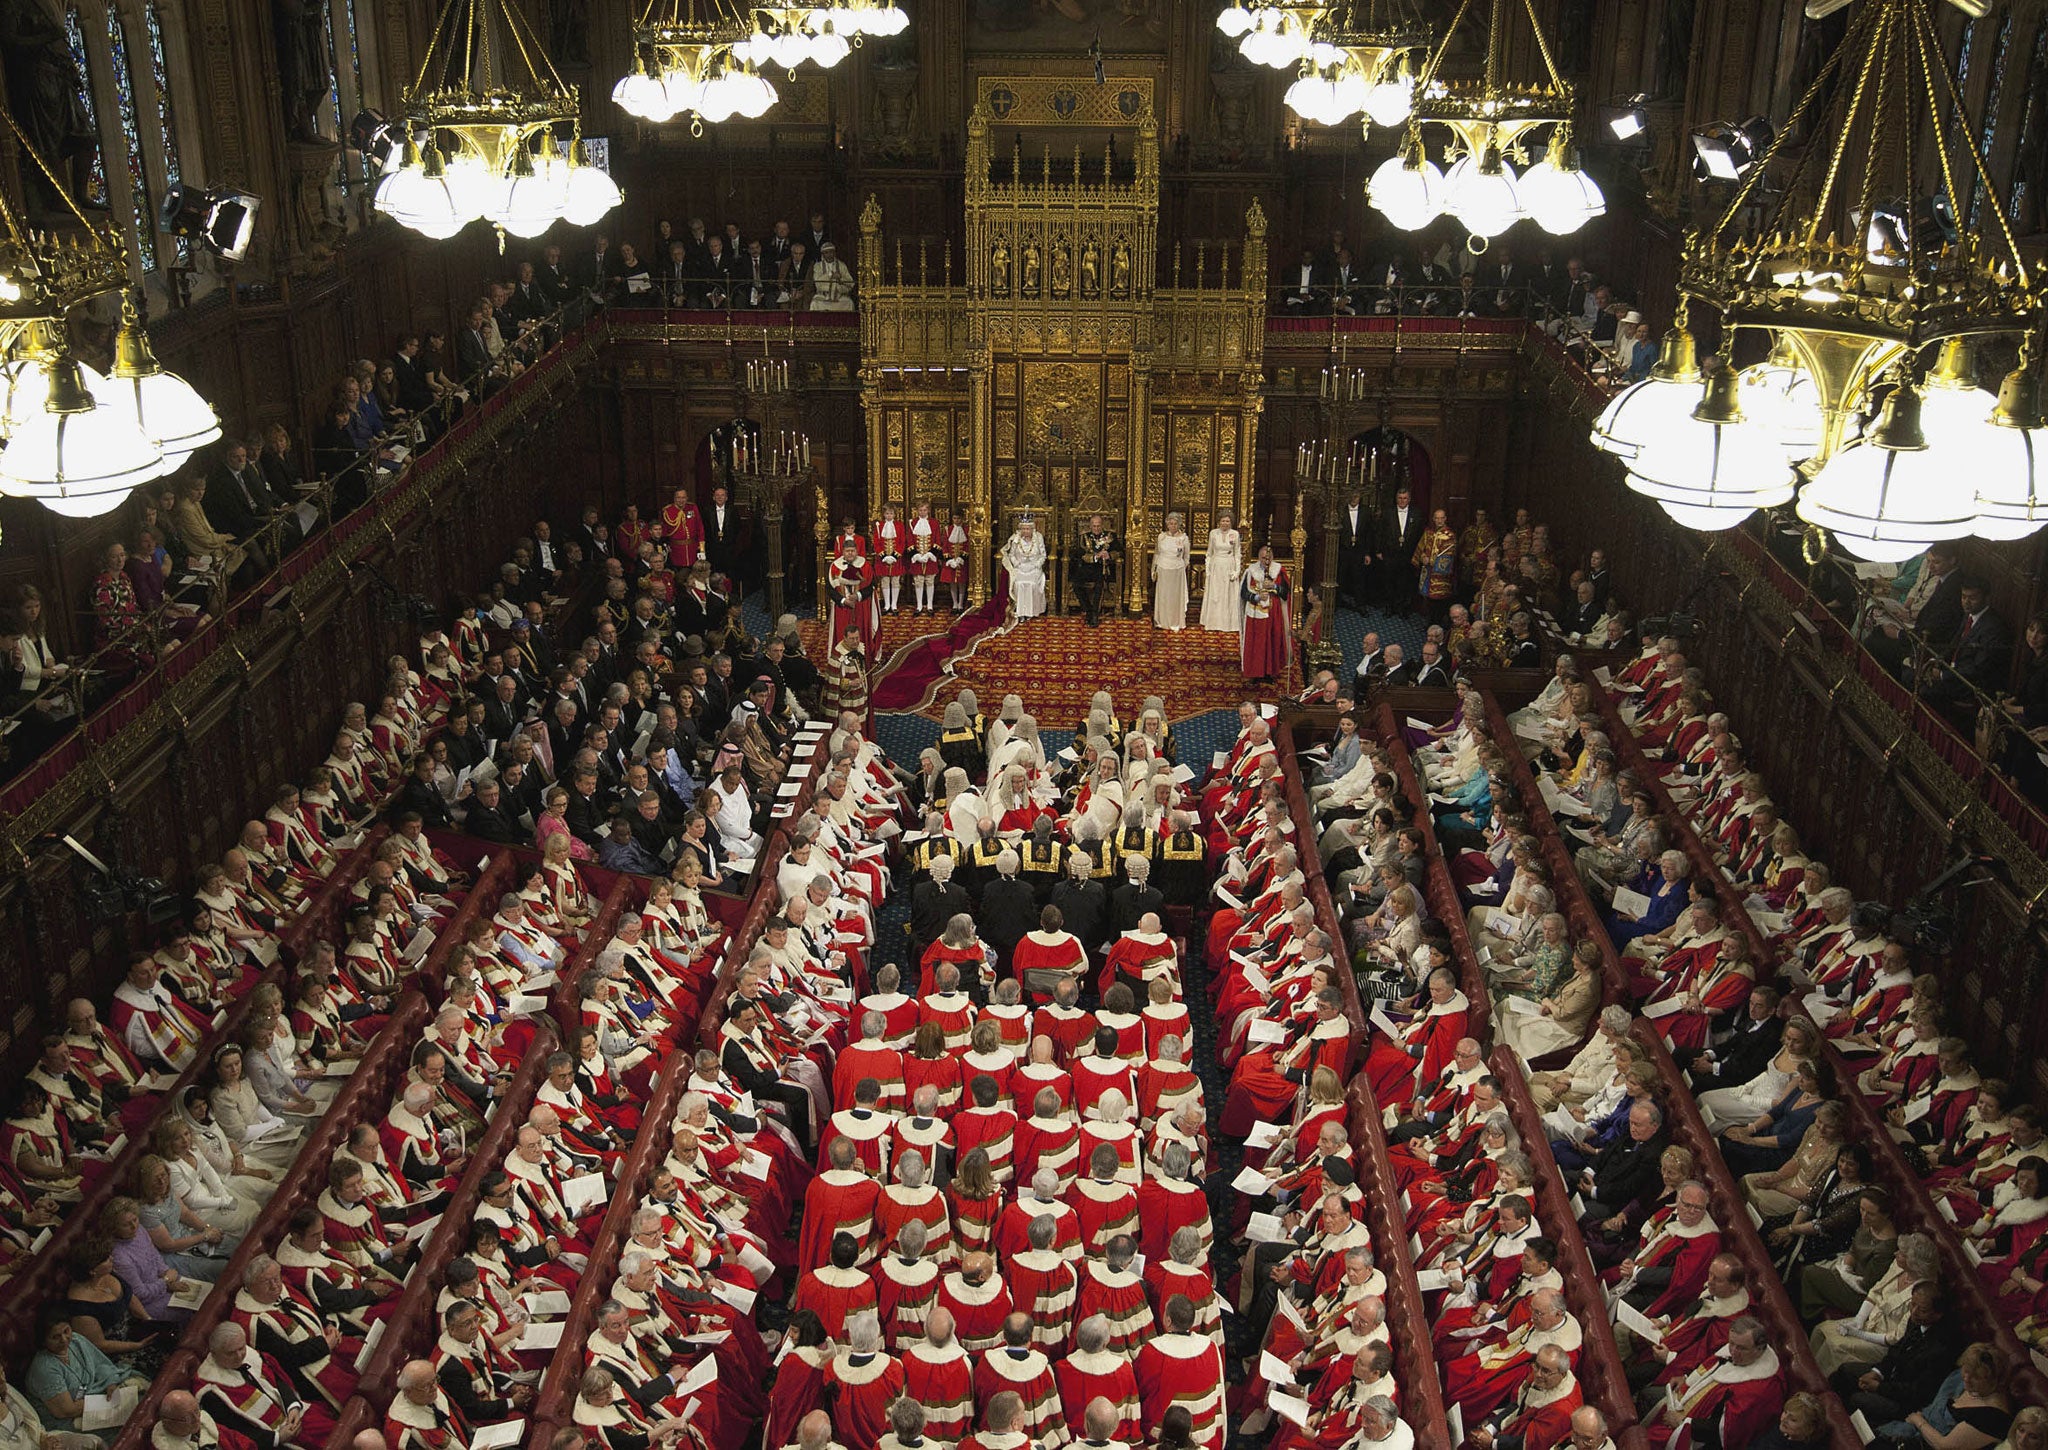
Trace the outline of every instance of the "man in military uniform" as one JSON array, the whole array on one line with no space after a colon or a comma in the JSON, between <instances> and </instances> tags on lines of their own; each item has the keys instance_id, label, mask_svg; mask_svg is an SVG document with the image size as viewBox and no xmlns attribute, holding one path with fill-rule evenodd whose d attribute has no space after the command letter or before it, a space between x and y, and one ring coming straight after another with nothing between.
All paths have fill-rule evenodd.
<instances>
[{"instance_id":1,"label":"man in military uniform","mask_svg":"<svg viewBox=\"0 0 2048 1450\"><path fill-rule=\"evenodd\" d=\"M1098 513L1090 515L1082 535L1076 562L1076 574L1083 600L1088 626L1096 627L1100 621L1103 588L1111 581L1114 571L1114 559L1121 549L1120 543L1108 526L1104 515Z\"/></svg>"}]
</instances>

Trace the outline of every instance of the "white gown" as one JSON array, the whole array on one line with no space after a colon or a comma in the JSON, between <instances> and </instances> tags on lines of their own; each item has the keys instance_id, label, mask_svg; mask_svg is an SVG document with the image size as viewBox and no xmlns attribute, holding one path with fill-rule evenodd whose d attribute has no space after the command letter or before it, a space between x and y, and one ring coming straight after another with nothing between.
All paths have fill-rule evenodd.
<instances>
[{"instance_id":1,"label":"white gown","mask_svg":"<svg viewBox=\"0 0 2048 1450\"><path fill-rule=\"evenodd\" d=\"M1046 609L1046 584L1045 567L1047 554L1044 536L1035 531L1028 540L1015 533L1006 541L1003 553L1004 563L1010 574L1011 598L1017 617L1021 619L1042 615Z\"/></svg>"},{"instance_id":2,"label":"white gown","mask_svg":"<svg viewBox=\"0 0 2048 1450\"><path fill-rule=\"evenodd\" d=\"M1188 568L1192 541L1184 532L1177 535L1163 532L1157 537L1153 565L1155 584L1154 620L1157 627L1177 631L1185 629L1188 601Z\"/></svg>"},{"instance_id":3,"label":"white gown","mask_svg":"<svg viewBox=\"0 0 2048 1450\"><path fill-rule=\"evenodd\" d=\"M1204 569L1203 602L1199 621L1205 630L1239 633L1242 625L1242 605L1240 595L1240 584L1243 572L1241 535L1234 529L1213 529L1210 534Z\"/></svg>"}]
</instances>

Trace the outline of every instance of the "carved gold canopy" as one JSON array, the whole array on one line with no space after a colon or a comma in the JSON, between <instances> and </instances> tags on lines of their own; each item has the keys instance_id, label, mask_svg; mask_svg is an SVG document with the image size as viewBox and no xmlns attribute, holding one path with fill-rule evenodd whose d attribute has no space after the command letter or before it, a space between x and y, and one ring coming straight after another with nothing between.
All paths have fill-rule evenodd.
<instances>
[{"instance_id":1,"label":"carved gold canopy","mask_svg":"<svg viewBox=\"0 0 2048 1450\"><path fill-rule=\"evenodd\" d=\"M963 223L958 242L883 238L880 206L871 199L861 218L860 271L863 402L870 430L869 508L922 502L963 511L978 557L988 561L1023 509L1032 510L1055 541L1055 558L1091 511L1110 514L1141 555L1168 511L1179 511L1200 540L1217 510L1248 505L1263 353L1266 219L1256 205L1247 211L1245 236L1160 248L1159 140L1150 80L1085 83L1068 78L983 76L968 126ZM1143 597L1142 568L1127 570L1132 603ZM991 570L976 568L971 587L982 598Z\"/></svg>"}]
</instances>

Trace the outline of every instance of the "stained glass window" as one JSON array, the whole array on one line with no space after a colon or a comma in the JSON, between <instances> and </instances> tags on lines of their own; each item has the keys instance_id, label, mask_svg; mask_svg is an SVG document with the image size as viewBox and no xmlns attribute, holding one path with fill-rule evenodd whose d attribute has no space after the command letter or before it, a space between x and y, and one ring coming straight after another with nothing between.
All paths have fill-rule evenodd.
<instances>
[{"instance_id":1,"label":"stained glass window","mask_svg":"<svg viewBox=\"0 0 2048 1450\"><path fill-rule=\"evenodd\" d=\"M166 191L179 182L181 176L175 116L166 60L160 13L155 5L146 5L145 10L150 69L156 116L160 131L163 178ZM189 261L190 242L180 237L175 243L180 263Z\"/></svg>"},{"instance_id":2,"label":"stained glass window","mask_svg":"<svg viewBox=\"0 0 2048 1450\"><path fill-rule=\"evenodd\" d=\"M107 17L107 31L116 94L115 104L125 147L135 221L135 241L141 266L145 272L156 266L154 212L150 189L143 162L144 148L139 134L136 92L123 25L116 12L110 8Z\"/></svg>"},{"instance_id":3,"label":"stained glass window","mask_svg":"<svg viewBox=\"0 0 2048 1450\"><path fill-rule=\"evenodd\" d=\"M350 120L363 103L361 53L354 0L330 0L325 21L333 86L327 99L335 137L346 142ZM339 159L338 181L344 190L368 175L366 159L344 146Z\"/></svg>"},{"instance_id":4,"label":"stained glass window","mask_svg":"<svg viewBox=\"0 0 2048 1450\"><path fill-rule=\"evenodd\" d=\"M80 99L88 121L97 136L99 130L93 92L92 69L82 26L75 6L66 6L65 23L72 60L81 81ZM86 185L86 199L90 205L104 207L108 202L105 148L103 144L95 152Z\"/></svg>"}]
</instances>

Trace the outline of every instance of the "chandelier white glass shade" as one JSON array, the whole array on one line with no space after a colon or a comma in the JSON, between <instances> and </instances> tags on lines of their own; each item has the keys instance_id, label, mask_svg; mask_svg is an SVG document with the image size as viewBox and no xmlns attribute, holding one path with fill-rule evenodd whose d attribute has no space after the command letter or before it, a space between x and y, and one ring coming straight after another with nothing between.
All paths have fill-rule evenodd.
<instances>
[{"instance_id":1,"label":"chandelier white glass shade","mask_svg":"<svg viewBox=\"0 0 2048 1450\"><path fill-rule=\"evenodd\" d=\"M1388 170L1383 166L1368 187L1368 200L1400 229L1419 230L1443 214L1457 219L1469 232L1473 252L1527 217L1554 235L1569 235L1606 210L1601 187L1579 166L1569 133L1574 90L1558 71L1533 7L1526 11L1548 79L1534 83L1508 81L1498 73L1499 60L1510 48L1508 0L1491 0L1482 78L1475 82L1448 82L1438 74L1460 25L1476 5L1461 4L1409 90L1409 141L1403 149L1427 154L1427 128L1442 127L1451 134L1443 144L1444 182L1434 209L1419 205L1420 188L1377 185ZM1529 143L1547 127L1548 137L1540 154Z\"/></svg>"},{"instance_id":2,"label":"chandelier white glass shade","mask_svg":"<svg viewBox=\"0 0 2048 1450\"><path fill-rule=\"evenodd\" d=\"M163 455L159 472L166 475L176 470L200 448L218 440L223 434L217 414L187 381L163 369L153 353L132 294L124 298L122 323L116 338L114 367L108 376L86 375L82 378L96 406L94 416L126 424L132 421Z\"/></svg>"},{"instance_id":3,"label":"chandelier white glass shade","mask_svg":"<svg viewBox=\"0 0 2048 1450\"><path fill-rule=\"evenodd\" d=\"M1426 159L1419 138L1412 136L1401 151L1377 167L1367 185L1368 200L1394 225L1404 230L1421 230L1443 212L1445 177L1437 167Z\"/></svg>"},{"instance_id":4,"label":"chandelier white glass shade","mask_svg":"<svg viewBox=\"0 0 2048 1450\"><path fill-rule=\"evenodd\" d=\"M1897 562L1966 534L2016 539L2048 521L2040 491L2039 451L2044 439L2033 350L2041 324L2041 282L2010 231L2008 209L1978 145L1979 128L1937 36L1939 0L1859 0L1839 44L1737 182L1718 218L1686 234L1678 281L1679 304L1708 306L1736 327L1766 327L1776 337L1771 355L1744 374L1745 427L1758 429L1801 476L1795 515L1851 555L1875 562ZM2000 334L2024 337L2020 366L1997 399L1970 381L1968 348ZM1915 169L1915 157L1944 157L1939 169ZM1938 346L1939 359L1922 380L1919 362ZM1968 14L1982 13L1975 0L1949 0ZM1803 138L1796 150L1781 153L1787 135ZM1982 218L1982 226L1957 227L1964 216Z\"/></svg>"},{"instance_id":5,"label":"chandelier white glass shade","mask_svg":"<svg viewBox=\"0 0 2048 1450\"><path fill-rule=\"evenodd\" d=\"M1285 69L1299 64L1310 57L1313 44L1312 31L1296 7L1278 4L1266 4L1253 11L1251 25L1238 41L1245 60L1275 69Z\"/></svg>"},{"instance_id":6,"label":"chandelier white glass shade","mask_svg":"<svg viewBox=\"0 0 2048 1450\"><path fill-rule=\"evenodd\" d=\"M614 85L613 100L632 115L656 125L687 114L693 135L701 135L705 124L762 117L780 99L774 85L758 73L762 65L778 65L789 71L808 60L830 66L846 56L850 35L894 33L870 27L890 24L879 6L845 3L824 7L774 7L757 12L755 28L724 0L650 0L634 27L638 55L634 70Z\"/></svg>"},{"instance_id":7,"label":"chandelier white glass shade","mask_svg":"<svg viewBox=\"0 0 2048 1450\"><path fill-rule=\"evenodd\" d=\"M1631 461L1684 419L1690 419L1703 400L1705 389L1694 346L1682 317L1664 337L1658 359L1649 376L1623 389L1608 404L1594 424L1591 439L1596 448Z\"/></svg>"},{"instance_id":8,"label":"chandelier white glass shade","mask_svg":"<svg viewBox=\"0 0 2048 1450\"><path fill-rule=\"evenodd\" d=\"M0 456L0 495L33 499L68 517L91 517L116 509L134 488L165 474L165 454L136 420L95 404L77 363L60 352L41 363L48 377L43 409L14 427Z\"/></svg>"},{"instance_id":9,"label":"chandelier white glass shade","mask_svg":"<svg viewBox=\"0 0 2048 1450\"><path fill-rule=\"evenodd\" d=\"M2022 538L2048 522L2048 420L2044 420L2040 366L2033 354L2035 345L2031 334L2022 350L2020 365L2006 377L1988 425L1968 442L1978 457L1977 519L1973 532L1981 537L2000 540Z\"/></svg>"},{"instance_id":10,"label":"chandelier white glass shade","mask_svg":"<svg viewBox=\"0 0 2048 1450\"><path fill-rule=\"evenodd\" d=\"M563 84L517 6L508 0L446 0L416 78L404 97L405 144L373 193L376 208L394 220L434 239L450 237L474 220L486 220L503 234L536 237L560 219L587 226L621 200L615 184L577 158L579 105L577 88ZM557 128L569 133L566 151L558 143Z\"/></svg>"},{"instance_id":11,"label":"chandelier white glass shade","mask_svg":"<svg viewBox=\"0 0 2048 1450\"><path fill-rule=\"evenodd\" d=\"M1483 154L1468 151L1444 174L1443 209L1475 236L1489 238L1499 235L1527 215L1513 168L1504 160L1497 146L1489 146Z\"/></svg>"},{"instance_id":12,"label":"chandelier white glass shade","mask_svg":"<svg viewBox=\"0 0 2048 1450\"><path fill-rule=\"evenodd\" d=\"M1745 424L1737 375L1717 362L1707 375L1697 406L1686 416L1670 420L1630 461L1627 482L1632 490L1656 501L1671 518L1689 528L1712 531L1735 526L1759 508L1775 507L1792 500L1796 475L1773 440L1762 430Z\"/></svg>"},{"instance_id":13,"label":"chandelier white glass shade","mask_svg":"<svg viewBox=\"0 0 2048 1450\"><path fill-rule=\"evenodd\" d=\"M1954 472L1958 461L1947 447L1933 447L1923 427L1923 393L1899 373L1873 428L1835 453L1801 491L1795 512L1802 520L1830 531L1843 550L1870 562L1903 562L1931 545L1972 533L1978 505L1969 483Z\"/></svg>"},{"instance_id":14,"label":"chandelier white glass shade","mask_svg":"<svg viewBox=\"0 0 2048 1450\"><path fill-rule=\"evenodd\" d=\"M1229 39L1239 40L1251 31L1254 21L1253 12L1240 0L1232 0L1218 16L1216 23L1218 30Z\"/></svg>"}]
</instances>

